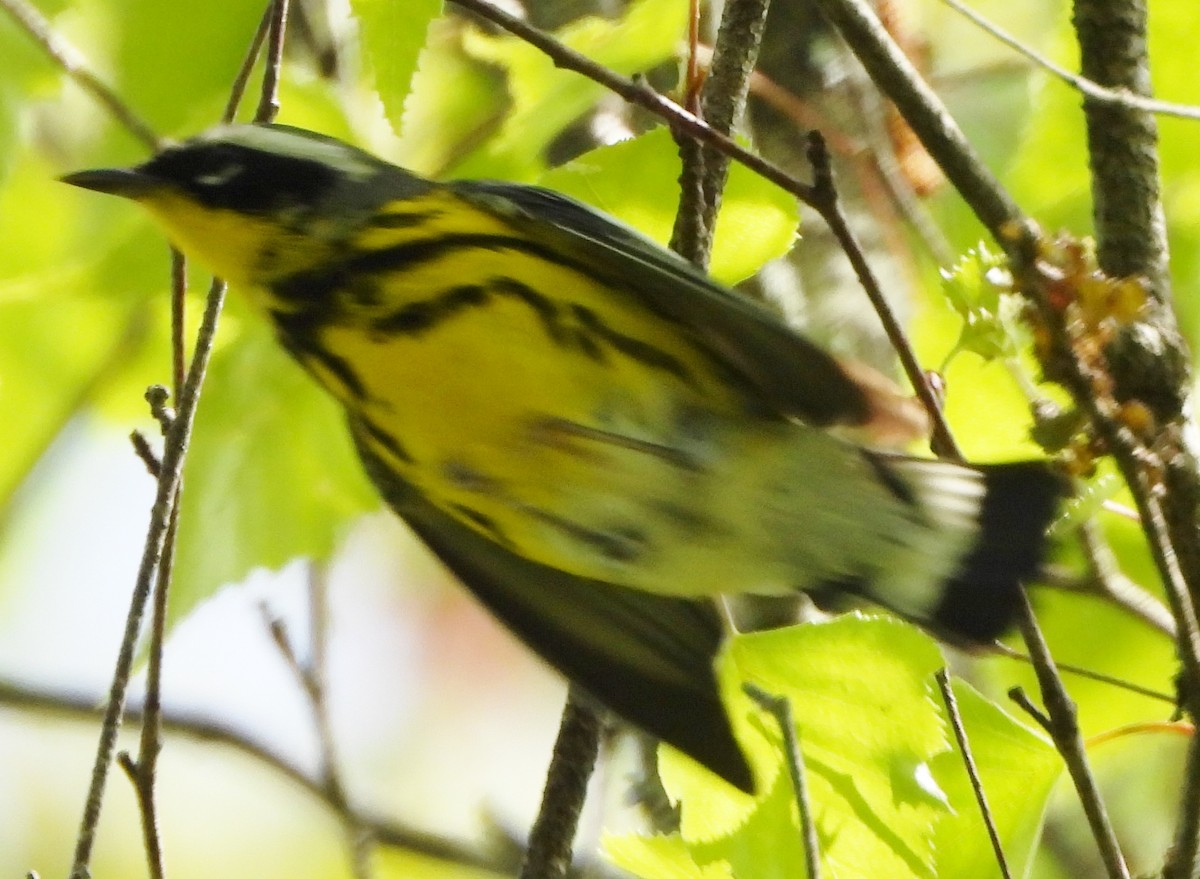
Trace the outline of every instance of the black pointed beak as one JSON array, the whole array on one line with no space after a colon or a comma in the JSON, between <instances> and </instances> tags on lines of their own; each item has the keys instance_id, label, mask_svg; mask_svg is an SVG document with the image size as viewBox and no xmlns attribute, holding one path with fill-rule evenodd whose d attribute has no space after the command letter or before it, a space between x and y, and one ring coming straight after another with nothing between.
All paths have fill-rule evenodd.
<instances>
[{"instance_id":1,"label":"black pointed beak","mask_svg":"<svg viewBox=\"0 0 1200 879\"><path fill-rule=\"evenodd\" d=\"M69 174L59 178L61 182L87 189L133 199L137 199L161 189L162 183L155 178L135 168L126 169L105 169L87 170Z\"/></svg>"}]
</instances>

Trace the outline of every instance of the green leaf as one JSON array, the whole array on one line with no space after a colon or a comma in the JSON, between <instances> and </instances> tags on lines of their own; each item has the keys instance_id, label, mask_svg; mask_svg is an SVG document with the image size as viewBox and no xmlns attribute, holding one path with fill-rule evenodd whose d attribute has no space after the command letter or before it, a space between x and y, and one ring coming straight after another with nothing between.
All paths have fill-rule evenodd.
<instances>
[{"instance_id":1,"label":"green leaf","mask_svg":"<svg viewBox=\"0 0 1200 879\"><path fill-rule=\"evenodd\" d=\"M970 351L986 359L1014 356L1029 345L1029 332L1020 320L1023 303L1019 296L1009 292L1010 279L1004 257L993 254L982 244L963 256L955 266L943 273L943 291L948 302L964 320L959 339L946 361L963 351Z\"/></svg>"},{"instance_id":2,"label":"green leaf","mask_svg":"<svg viewBox=\"0 0 1200 879\"><path fill-rule=\"evenodd\" d=\"M442 0L407 0L401 3L390 0L351 0L351 9L358 21L365 57L387 117L396 131L401 129L405 101L430 24L442 11Z\"/></svg>"},{"instance_id":3,"label":"green leaf","mask_svg":"<svg viewBox=\"0 0 1200 879\"><path fill-rule=\"evenodd\" d=\"M539 184L571 196L615 216L664 245L669 240L679 199L680 160L674 142L665 128L657 128L638 137L591 151L566 165L547 172L538 180ZM711 273L724 283L735 283L755 273L766 261L784 255L792 246L798 222L798 207L793 197L744 168L734 166L723 198L717 226Z\"/></svg>"},{"instance_id":4,"label":"green leaf","mask_svg":"<svg viewBox=\"0 0 1200 879\"><path fill-rule=\"evenodd\" d=\"M830 874L842 877L933 877L935 828L948 813L945 797L930 780L929 767L948 747L946 728L932 693L933 673L944 664L936 645L926 636L897 620L849 615L828 622L734 637L719 666L733 722L764 789L757 800L734 790L689 760L663 747L661 769L667 792L681 803L680 838L698 867L725 863L739 879L804 875L803 854L791 781L781 767L781 735L775 721L740 691L743 680L791 702L806 767L806 777L823 863Z\"/></svg>"},{"instance_id":5,"label":"green leaf","mask_svg":"<svg viewBox=\"0 0 1200 879\"><path fill-rule=\"evenodd\" d=\"M255 320L236 341L217 351L208 372L184 474L184 486L170 616L177 619L224 584L239 581L256 568L277 568L297 558L327 559L351 518L379 505L354 452L338 406L282 352L262 322Z\"/></svg>"},{"instance_id":6,"label":"green leaf","mask_svg":"<svg viewBox=\"0 0 1200 879\"><path fill-rule=\"evenodd\" d=\"M1049 740L1013 719L962 681L954 680L953 689L993 820L1013 876L1027 875L1040 832L1050 793L1064 766ZM973 877L997 874L996 859L960 754L957 750L935 757L933 768L954 809L936 825L937 876L942 877Z\"/></svg>"}]
</instances>

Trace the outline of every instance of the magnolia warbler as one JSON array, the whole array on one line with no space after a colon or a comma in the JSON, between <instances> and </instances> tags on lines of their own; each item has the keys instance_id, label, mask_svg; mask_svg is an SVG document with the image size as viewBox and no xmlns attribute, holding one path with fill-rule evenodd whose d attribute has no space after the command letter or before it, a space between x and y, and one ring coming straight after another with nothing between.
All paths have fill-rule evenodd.
<instances>
[{"instance_id":1,"label":"magnolia warbler","mask_svg":"<svg viewBox=\"0 0 1200 879\"><path fill-rule=\"evenodd\" d=\"M136 200L150 212L177 246L244 291L270 320L282 345L344 408L366 470L386 501L484 604L543 658L619 714L677 747L743 790L752 788L751 774L720 703L713 665L726 626L712 598L723 593L807 590L860 595L955 641L985 642L1006 627L1017 610L1019 581L1035 573L1062 487L1046 464L1031 462L975 467L903 456L853 445L825 429L877 421L889 403L865 368L840 362L795 333L765 309L717 285L686 262L618 222L563 196L539 188L484 181L431 182L329 137L282 125L223 126L166 150L134 168L84 171L63 178L67 183Z\"/></svg>"}]
</instances>

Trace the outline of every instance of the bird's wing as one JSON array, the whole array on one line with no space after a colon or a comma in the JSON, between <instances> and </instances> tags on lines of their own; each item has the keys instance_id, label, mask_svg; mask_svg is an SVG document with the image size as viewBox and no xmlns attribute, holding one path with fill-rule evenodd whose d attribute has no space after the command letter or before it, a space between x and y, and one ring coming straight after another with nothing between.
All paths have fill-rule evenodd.
<instances>
[{"instance_id":1,"label":"bird's wing","mask_svg":"<svg viewBox=\"0 0 1200 879\"><path fill-rule=\"evenodd\" d=\"M586 266L611 274L612 285L637 297L644 307L682 326L695 340L744 381L767 410L817 425L861 425L873 417L869 396L830 355L789 328L765 308L718 285L693 266L632 229L572 199L549 190L484 181L458 181L448 185L461 196L502 217L534 239L549 243Z\"/></svg>"},{"instance_id":2,"label":"bird's wing","mask_svg":"<svg viewBox=\"0 0 1200 879\"><path fill-rule=\"evenodd\" d=\"M546 661L621 716L686 753L740 789L753 789L751 772L733 735L720 698L713 664L724 635L720 619L712 603L660 596L571 575L520 557L446 514L372 456L366 444L358 446L369 476L391 506L475 596Z\"/></svg>"}]
</instances>

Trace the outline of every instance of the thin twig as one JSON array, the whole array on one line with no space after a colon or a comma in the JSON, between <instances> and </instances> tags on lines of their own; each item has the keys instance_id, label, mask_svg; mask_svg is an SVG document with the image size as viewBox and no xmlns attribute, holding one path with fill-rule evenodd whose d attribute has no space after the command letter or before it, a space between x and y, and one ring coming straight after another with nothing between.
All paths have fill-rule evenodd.
<instances>
[{"instance_id":1,"label":"thin twig","mask_svg":"<svg viewBox=\"0 0 1200 879\"><path fill-rule=\"evenodd\" d=\"M162 724L161 691L163 649L165 637L168 599L178 525L180 491L178 487L171 510L154 589L148 654L146 695L144 701L137 762L127 759L126 770L135 786L141 819L144 846L151 879L165 879L166 871L159 824L156 792L158 759L162 748Z\"/></svg>"},{"instance_id":2,"label":"thin twig","mask_svg":"<svg viewBox=\"0 0 1200 879\"><path fill-rule=\"evenodd\" d=\"M167 623L168 598L174 560L182 482L180 482L172 505L154 588L147 665L146 692L136 761L126 754L118 755L118 760L133 784L138 802L145 853L151 879L166 879L165 861L159 824L157 801L157 766L162 747L161 693L163 652ZM172 377L175 397L180 397L185 379L185 300L187 288L186 264L182 253L171 248L171 305ZM161 387L157 386L146 395L165 436L175 417L167 411Z\"/></svg>"},{"instance_id":3,"label":"thin twig","mask_svg":"<svg viewBox=\"0 0 1200 879\"><path fill-rule=\"evenodd\" d=\"M483 869L502 874L511 874L517 866L510 857L496 857L480 849L449 838L436 835L384 818L357 811L342 813L321 779L312 775L269 746L218 720L192 713L166 710L163 714L163 726L168 733L185 737L199 742L226 747L253 760L284 777L321 802L342 820L363 827L380 844L407 850L424 857L444 861L466 868ZM20 684L0 678L0 705L20 710L37 712L67 719L92 723L98 715L97 700L92 693L73 693ZM141 707L135 705L128 708L126 716L132 723L142 719Z\"/></svg>"},{"instance_id":4,"label":"thin twig","mask_svg":"<svg viewBox=\"0 0 1200 879\"><path fill-rule=\"evenodd\" d=\"M280 108L278 91L289 6L289 0L273 0L270 9L270 18L268 48L259 104L254 117L256 123L268 123L274 120Z\"/></svg>"},{"instance_id":5,"label":"thin twig","mask_svg":"<svg viewBox=\"0 0 1200 879\"><path fill-rule=\"evenodd\" d=\"M936 454L961 461L963 456L943 415L939 400L930 384L901 323L893 310L852 231L839 203L833 177L829 153L819 132L810 132L808 140L808 157L814 173L814 208L819 212L850 262L859 281L881 321L890 342L913 389L929 416L933 428L931 446Z\"/></svg>"},{"instance_id":6,"label":"thin twig","mask_svg":"<svg viewBox=\"0 0 1200 879\"><path fill-rule=\"evenodd\" d=\"M164 449L162 468L146 537L111 685L70 874L73 879L88 879L90 861L106 783L122 718L138 635L153 581L162 558L171 513L176 496L204 374L211 352L225 291L224 283L214 281L209 293L188 375Z\"/></svg>"},{"instance_id":7,"label":"thin twig","mask_svg":"<svg viewBox=\"0 0 1200 879\"><path fill-rule=\"evenodd\" d=\"M1162 873L1164 879L1193 879L1196 874L1197 846L1196 829L1200 824L1200 796L1196 795L1200 783L1200 749L1196 745L1197 736L1193 734L1188 749L1184 773L1184 794L1181 799L1181 813L1176 831L1175 843L1169 852Z\"/></svg>"},{"instance_id":8,"label":"thin twig","mask_svg":"<svg viewBox=\"0 0 1200 879\"><path fill-rule=\"evenodd\" d=\"M811 187L770 162L744 149L729 137L714 130L699 118L650 88L643 82L624 77L565 46L554 37L501 10L486 0L451 0L454 4L470 11L510 32L546 54L558 67L576 72L616 93L630 103L645 108L674 127L737 161L807 204L812 204L813 192Z\"/></svg>"},{"instance_id":9,"label":"thin twig","mask_svg":"<svg viewBox=\"0 0 1200 879\"><path fill-rule=\"evenodd\" d=\"M131 432L129 437L136 456L140 459L153 479L157 479L161 472L161 464L157 455L143 433L136 429Z\"/></svg>"},{"instance_id":10,"label":"thin twig","mask_svg":"<svg viewBox=\"0 0 1200 879\"><path fill-rule=\"evenodd\" d=\"M186 360L186 316L187 274L186 259L180 251L172 247L170 251L171 259L171 335L172 357L172 389L176 398L180 393L185 380Z\"/></svg>"},{"instance_id":11,"label":"thin twig","mask_svg":"<svg viewBox=\"0 0 1200 879\"><path fill-rule=\"evenodd\" d=\"M1038 723L1039 726L1049 734L1052 733L1053 722L1029 697L1022 687L1014 686L1007 691L1008 697Z\"/></svg>"},{"instance_id":12,"label":"thin twig","mask_svg":"<svg viewBox=\"0 0 1200 879\"><path fill-rule=\"evenodd\" d=\"M90 69L82 55L60 34L54 31L39 11L25 0L0 0L0 6L53 60L68 76L106 108L125 128L152 151L157 151L161 145L161 140L151 127Z\"/></svg>"},{"instance_id":13,"label":"thin twig","mask_svg":"<svg viewBox=\"0 0 1200 879\"><path fill-rule=\"evenodd\" d=\"M1178 633L1178 626L1169 609L1158 599L1122 573L1115 555L1094 520L1084 522L1079 530L1080 540L1092 578L1093 591L1136 615L1168 636L1175 638Z\"/></svg>"},{"instance_id":14,"label":"thin twig","mask_svg":"<svg viewBox=\"0 0 1200 879\"><path fill-rule=\"evenodd\" d=\"M326 687L328 664L329 625L328 574L326 566L311 561L308 566L308 585L311 652L309 661L305 669L311 705L321 753L321 775L329 791L341 801L343 814L354 814L342 777L332 726ZM358 879L371 879L371 856L374 843L370 835L362 825L345 819L343 825L354 876Z\"/></svg>"},{"instance_id":15,"label":"thin twig","mask_svg":"<svg viewBox=\"0 0 1200 879\"><path fill-rule=\"evenodd\" d=\"M1041 54L959 0L941 0L948 6L968 19L984 31L1031 61L1036 65L1071 86L1091 100L1160 115L1195 120L1200 120L1200 107L1158 100L1119 89L1107 88L1092 80L1074 73Z\"/></svg>"},{"instance_id":16,"label":"thin twig","mask_svg":"<svg viewBox=\"0 0 1200 879\"><path fill-rule=\"evenodd\" d=\"M943 668L936 673L935 677L946 707L948 717L962 756L964 765L994 852L998 866L1004 879L1011 879L1011 873L979 773L977 765L973 757L953 691L947 669Z\"/></svg>"},{"instance_id":17,"label":"thin twig","mask_svg":"<svg viewBox=\"0 0 1200 879\"><path fill-rule=\"evenodd\" d=\"M110 690L71 868L71 876L80 879L87 876L109 770L122 717L137 638L152 583L164 557L177 496L184 450L187 445L202 372L211 345L211 335L202 353L199 344L194 362L197 382L188 386L187 409L172 420L162 403L150 402L168 438L162 462L156 462L152 453L142 456L144 461L157 463L158 488ZM88 68L78 51L49 27L49 23L33 8L20 0L3 0L1 6L75 82L100 102L132 134L155 152L161 145L161 139L137 114ZM162 877L162 865L153 806L146 803L146 788L138 785L152 875ZM205 312L214 325L220 306ZM141 452L150 452L146 444Z\"/></svg>"},{"instance_id":18,"label":"thin twig","mask_svg":"<svg viewBox=\"0 0 1200 879\"><path fill-rule=\"evenodd\" d=\"M1172 639L1176 637L1177 627L1175 621L1166 605L1119 571L1112 571L1110 576L1099 577L1089 563L1089 570L1078 574L1061 565L1045 565L1037 576L1039 586L1065 592L1095 597L1127 612L1156 631ZM1080 532L1090 522L1084 522L1079 527Z\"/></svg>"},{"instance_id":19,"label":"thin twig","mask_svg":"<svg viewBox=\"0 0 1200 879\"><path fill-rule=\"evenodd\" d=\"M274 0L269 0L241 65L231 87L231 92L222 116L222 121L227 124L235 121L237 112L242 100L255 64L274 18L275 4Z\"/></svg>"},{"instance_id":20,"label":"thin twig","mask_svg":"<svg viewBox=\"0 0 1200 879\"><path fill-rule=\"evenodd\" d=\"M144 393L144 399L149 404L151 416L159 423L161 433L165 436L168 434L175 419L176 413L170 406L171 392L164 386L160 384L151 384Z\"/></svg>"},{"instance_id":21,"label":"thin twig","mask_svg":"<svg viewBox=\"0 0 1200 879\"><path fill-rule=\"evenodd\" d=\"M1200 683L1200 627L1197 622L1195 606L1167 536L1167 524L1157 497L1147 491L1148 497L1142 515L1151 551L1157 563L1169 572L1164 585L1179 627L1178 645L1187 678L1180 697L1194 720L1198 717L1197 705L1200 701L1200 693L1196 688ZM1166 878L1195 876L1200 855L1200 741L1195 736L1189 746L1176 837L1163 872Z\"/></svg>"},{"instance_id":22,"label":"thin twig","mask_svg":"<svg viewBox=\"0 0 1200 879\"><path fill-rule=\"evenodd\" d=\"M820 879L820 847L807 789L805 767L797 729L789 699L768 693L752 683L745 683L742 689L762 707L773 716L780 728L783 737L784 753L795 795L805 856L807 879Z\"/></svg>"},{"instance_id":23,"label":"thin twig","mask_svg":"<svg viewBox=\"0 0 1200 879\"><path fill-rule=\"evenodd\" d=\"M1089 768L1084 744L1079 727L1076 707L1064 687L1047 644L1036 622L1032 608L1022 592L1020 596L1020 610L1019 623L1022 635L1034 660L1033 665L1049 720L1048 730L1072 778L1108 876L1112 879L1129 879L1130 874L1094 777Z\"/></svg>"},{"instance_id":24,"label":"thin twig","mask_svg":"<svg viewBox=\"0 0 1200 879\"><path fill-rule=\"evenodd\" d=\"M1175 696L1108 675L1078 666L1058 662L1056 666L1059 672L1099 682L1167 704L1176 705L1178 700ZM1000 642L996 642L987 649L992 653L1033 665L1034 659L1028 655L1013 649Z\"/></svg>"},{"instance_id":25,"label":"thin twig","mask_svg":"<svg viewBox=\"0 0 1200 879\"><path fill-rule=\"evenodd\" d=\"M194 411L224 298L225 284L214 279L186 381L182 370L184 297L186 292L186 266L182 255L172 252L173 376L180 405L172 420L158 394L148 398L167 435L166 450L160 468L159 489L120 654L98 752L71 875L78 878L86 875L111 754L123 709L134 640L144 609L149 578L157 574L149 659L147 692L138 761L125 760L137 789L151 879L165 879L155 800L156 764L161 745L161 664L167 602L176 531L182 467ZM272 17L272 56L266 67L260 114L277 105L278 68L281 58L287 0L274 0L276 15ZM227 108L227 119L234 118L245 80L239 75ZM244 67L248 71L258 50L253 48ZM164 486L170 486L170 494L164 498ZM186 417L183 409L191 401ZM178 448L175 461L170 454Z\"/></svg>"},{"instance_id":26,"label":"thin twig","mask_svg":"<svg viewBox=\"0 0 1200 879\"><path fill-rule=\"evenodd\" d=\"M343 818L342 824L349 851L353 875L358 879L369 879L372 841L369 832L351 818L355 813L342 780L328 707L326 686L328 613L326 576L323 566L311 561L308 565L307 589L309 601L310 641L308 661L300 659L282 621L272 616L265 604L259 607L273 641L304 694L313 718L319 749L318 780L331 805Z\"/></svg>"},{"instance_id":27,"label":"thin twig","mask_svg":"<svg viewBox=\"0 0 1200 879\"><path fill-rule=\"evenodd\" d=\"M598 756L603 724L598 707L572 686L568 694L552 756L538 815L530 832L526 855L520 874L521 879L564 879L570 872L573 844L590 777Z\"/></svg>"}]
</instances>

